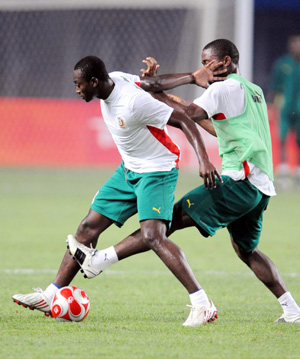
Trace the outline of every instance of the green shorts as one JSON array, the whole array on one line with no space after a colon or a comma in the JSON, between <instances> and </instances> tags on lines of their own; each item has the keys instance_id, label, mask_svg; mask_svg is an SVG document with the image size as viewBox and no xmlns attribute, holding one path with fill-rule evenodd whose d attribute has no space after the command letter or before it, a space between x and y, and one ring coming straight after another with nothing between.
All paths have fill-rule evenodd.
<instances>
[{"instance_id":1,"label":"green shorts","mask_svg":"<svg viewBox=\"0 0 300 359\"><path fill-rule=\"evenodd\" d=\"M91 208L95 211L104 215L112 220L120 227L124 224L126 220L138 212L139 221L150 219L159 219L170 223L172 219L174 196L174 192L176 187L178 176L178 169L174 168L170 171L166 172L160 172L138 173L125 169L123 162L115 172L99 190L92 201Z\"/></svg>"},{"instance_id":2,"label":"green shorts","mask_svg":"<svg viewBox=\"0 0 300 359\"><path fill-rule=\"evenodd\" d=\"M202 235L206 236L213 236L218 229L226 227L234 241L240 248L247 252L254 250L258 245L262 227L263 212L267 207L270 197L263 194L246 179L241 181L235 181L227 176L222 176L223 180L222 185L218 180L217 188L210 190L205 189L204 186L200 186L188 193L177 202L182 208L196 223L198 228Z\"/></svg>"}]
</instances>

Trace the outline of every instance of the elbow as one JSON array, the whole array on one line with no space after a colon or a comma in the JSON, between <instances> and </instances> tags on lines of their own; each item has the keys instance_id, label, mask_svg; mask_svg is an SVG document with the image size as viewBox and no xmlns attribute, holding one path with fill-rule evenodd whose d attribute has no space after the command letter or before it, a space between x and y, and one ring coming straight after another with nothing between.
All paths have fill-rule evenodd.
<instances>
[{"instance_id":1,"label":"elbow","mask_svg":"<svg viewBox=\"0 0 300 359\"><path fill-rule=\"evenodd\" d=\"M161 83L160 79L157 75L156 77L152 77L147 79L143 81L143 85L142 83L141 86L145 91L149 92L153 92L155 93L163 91L163 87Z\"/></svg>"}]
</instances>

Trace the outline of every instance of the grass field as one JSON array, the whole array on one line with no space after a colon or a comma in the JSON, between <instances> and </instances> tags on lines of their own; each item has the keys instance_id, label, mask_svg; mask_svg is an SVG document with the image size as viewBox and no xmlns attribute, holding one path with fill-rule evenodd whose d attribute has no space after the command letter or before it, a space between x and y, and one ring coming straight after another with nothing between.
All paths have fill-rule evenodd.
<instances>
[{"instance_id":1,"label":"grass field","mask_svg":"<svg viewBox=\"0 0 300 359\"><path fill-rule=\"evenodd\" d=\"M203 239L195 229L189 229L173 234L172 239L183 248L198 279L218 308L219 318L216 322L206 326L194 328L181 327L189 312L185 305L190 303L187 293L153 253L149 252L132 257L111 267L94 280L86 280L79 274L72 283L86 291L91 301L91 310L86 320L80 323L62 323L43 316L41 312L28 310L13 303L11 299L12 294L32 292L31 287L46 287L53 279L66 247L65 240L68 233L74 233L80 221L87 213L91 199L98 188L110 174L110 170L91 170L87 171L0 169L0 281L1 285L0 342L0 358L46 359L51 358L81 358L149 359L164 358L272 358L285 359L300 358L300 325L273 323L281 314L281 309L277 301L236 256L231 248L226 230L221 230L214 238ZM300 272L299 213L300 193L281 193L272 200L265 214L264 227L260 248L274 260L296 300L300 303ZM133 217L122 229L110 228L100 239L98 247L106 247L115 243L137 228L137 217ZM200 182L196 175L181 171L177 194L177 198Z\"/></svg>"}]
</instances>

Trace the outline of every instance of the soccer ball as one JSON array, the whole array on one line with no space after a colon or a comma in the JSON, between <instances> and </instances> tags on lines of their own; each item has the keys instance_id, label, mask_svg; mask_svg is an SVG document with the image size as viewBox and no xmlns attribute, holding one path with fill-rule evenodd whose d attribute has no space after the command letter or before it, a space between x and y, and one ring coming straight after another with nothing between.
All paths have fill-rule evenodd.
<instances>
[{"instance_id":1,"label":"soccer ball","mask_svg":"<svg viewBox=\"0 0 300 359\"><path fill-rule=\"evenodd\" d=\"M89 299L87 295L84 291L77 287L73 286L66 286L68 287L63 287L58 290L53 298L51 305L51 312L53 317L60 321L74 321L76 322L81 321L88 315L90 307L90 303Z\"/></svg>"}]
</instances>

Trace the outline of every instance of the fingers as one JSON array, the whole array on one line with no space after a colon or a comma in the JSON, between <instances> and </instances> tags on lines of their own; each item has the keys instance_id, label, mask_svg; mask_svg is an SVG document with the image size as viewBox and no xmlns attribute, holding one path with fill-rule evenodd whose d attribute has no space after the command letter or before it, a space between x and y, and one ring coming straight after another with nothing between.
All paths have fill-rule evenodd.
<instances>
[{"instance_id":1,"label":"fingers","mask_svg":"<svg viewBox=\"0 0 300 359\"><path fill-rule=\"evenodd\" d=\"M143 59L143 62L148 64L148 63L152 66L157 64L157 62L155 58L151 57L147 57L144 61Z\"/></svg>"},{"instance_id":2,"label":"fingers","mask_svg":"<svg viewBox=\"0 0 300 359\"><path fill-rule=\"evenodd\" d=\"M210 190L215 188L217 187L217 183L216 179L218 178L221 183L223 183L223 179L222 178L218 172L219 171L215 170L214 171L204 175L203 178L205 188Z\"/></svg>"},{"instance_id":3,"label":"fingers","mask_svg":"<svg viewBox=\"0 0 300 359\"><path fill-rule=\"evenodd\" d=\"M186 102L180 97L176 95L171 94L167 94L167 96L175 102L179 103L183 103L182 104Z\"/></svg>"},{"instance_id":4,"label":"fingers","mask_svg":"<svg viewBox=\"0 0 300 359\"><path fill-rule=\"evenodd\" d=\"M216 179L214 171L213 173L210 173L207 177L207 186L206 188L210 189L210 190L214 188L216 188Z\"/></svg>"},{"instance_id":5,"label":"fingers","mask_svg":"<svg viewBox=\"0 0 300 359\"><path fill-rule=\"evenodd\" d=\"M214 77L219 74L223 74L227 72L227 68L223 68L218 70L215 69L222 67L224 65L223 62L218 62L215 60L213 60L209 62L205 65L205 69L206 68L213 72Z\"/></svg>"},{"instance_id":6,"label":"fingers","mask_svg":"<svg viewBox=\"0 0 300 359\"><path fill-rule=\"evenodd\" d=\"M213 71L213 74L215 78L216 76L214 75L223 74L227 72L227 68L225 68L217 71Z\"/></svg>"},{"instance_id":7,"label":"fingers","mask_svg":"<svg viewBox=\"0 0 300 359\"><path fill-rule=\"evenodd\" d=\"M145 59L141 61L147 65L147 69L143 69L139 70L142 72L142 77L149 77L156 76L158 68L159 68L159 64L157 64L157 62L155 58L151 57L148 57Z\"/></svg>"},{"instance_id":8,"label":"fingers","mask_svg":"<svg viewBox=\"0 0 300 359\"><path fill-rule=\"evenodd\" d=\"M223 183L223 180L221 176L218 172L219 171L215 170L215 174L216 174L221 183Z\"/></svg>"}]
</instances>

